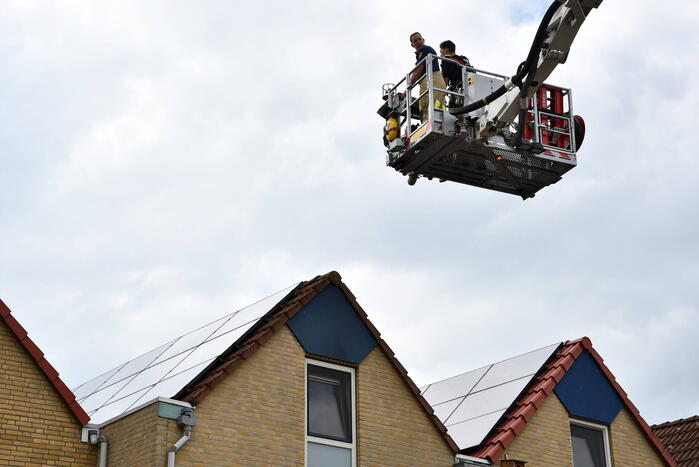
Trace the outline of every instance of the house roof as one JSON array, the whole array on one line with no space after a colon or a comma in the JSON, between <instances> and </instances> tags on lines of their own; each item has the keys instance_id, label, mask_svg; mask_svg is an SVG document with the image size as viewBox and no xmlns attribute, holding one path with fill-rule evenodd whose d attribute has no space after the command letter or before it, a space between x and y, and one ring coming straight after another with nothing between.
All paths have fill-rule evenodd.
<instances>
[{"instance_id":1,"label":"house roof","mask_svg":"<svg viewBox=\"0 0 699 467\"><path fill-rule=\"evenodd\" d=\"M459 448L447 433L447 429L435 414L429 403L421 396L420 391L373 324L369 320L366 313L357 302L355 297L342 281L339 273L333 271L301 284L291 293L275 306L266 316L261 319L243 336L218 357L203 371L179 392L173 397L195 404L202 400L215 386L266 342L276 331L282 327L297 313L317 295L331 283L339 287L374 337L388 359L413 394L428 417L446 442L455 453Z\"/></svg>"},{"instance_id":2,"label":"house roof","mask_svg":"<svg viewBox=\"0 0 699 467\"><path fill-rule=\"evenodd\" d=\"M624 405L637 422L650 443L655 446L662 458L671 466L677 465L654 434L626 393L621 387L611 372L606 366L602 358L593 347L589 338L583 338L563 343L557 350L552 359L543 366L537 374L529 388L522 393L493 428L483 442L468 454L488 459L492 462L496 462L534 415L574 363L577 358L585 351L589 352L601 370L620 397Z\"/></svg>"},{"instance_id":3,"label":"house roof","mask_svg":"<svg viewBox=\"0 0 699 467\"><path fill-rule=\"evenodd\" d=\"M479 445L521 393L530 385L532 380L561 344L558 343L434 383L422 388L422 394L434 409L435 413L447 427L449 433L462 450Z\"/></svg>"},{"instance_id":4,"label":"house roof","mask_svg":"<svg viewBox=\"0 0 699 467\"><path fill-rule=\"evenodd\" d=\"M184 335L174 339L75 388L76 397L96 422L100 423L120 414L157 395L163 395L196 404L200 401L235 368L252 355L271 337L330 284L337 286L342 292L383 351L404 382L412 392L425 413L454 452L458 452L458 446L447 433L447 429L434 414L431 406L420 394L419 390L371 322L351 292L342 281L339 273L334 271L290 287Z\"/></svg>"},{"instance_id":5,"label":"house roof","mask_svg":"<svg viewBox=\"0 0 699 467\"><path fill-rule=\"evenodd\" d=\"M28 333L12 314L10 308L0 299L0 318L15 336L17 340L23 347L31 357L64 401L73 415L81 425L85 425L90 419L90 418L77 401L74 395L68 387L64 384L55 368L45 359L44 354L28 335Z\"/></svg>"},{"instance_id":6,"label":"house roof","mask_svg":"<svg viewBox=\"0 0 699 467\"><path fill-rule=\"evenodd\" d=\"M94 423L102 423L128 411L157 396L171 396L180 390L235 342L240 341L257 322L276 309L276 305L295 289L297 283L269 296L177 337L114 368L73 388L77 400L91 417Z\"/></svg>"},{"instance_id":7,"label":"house roof","mask_svg":"<svg viewBox=\"0 0 699 467\"><path fill-rule=\"evenodd\" d=\"M651 426L652 431L661 441L680 467L691 467L699 466L699 416L693 416L688 418L671 421Z\"/></svg>"}]
</instances>

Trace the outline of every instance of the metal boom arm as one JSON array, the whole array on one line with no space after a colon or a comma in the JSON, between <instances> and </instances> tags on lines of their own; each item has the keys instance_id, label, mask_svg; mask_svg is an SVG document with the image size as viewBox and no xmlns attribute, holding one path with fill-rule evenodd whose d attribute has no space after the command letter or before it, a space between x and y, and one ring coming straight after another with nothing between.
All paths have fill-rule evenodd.
<instances>
[{"instance_id":1,"label":"metal boom arm","mask_svg":"<svg viewBox=\"0 0 699 467\"><path fill-rule=\"evenodd\" d=\"M572 43L580 27L592 9L599 7L603 0L558 0L561 5L551 19L546 30L546 36L541 46L537 64L533 73L529 73L521 91L511 80L506 83L507 91L502 95L487 105L484 113L479 119L478 129L481 136L485 136L513 122L522 109L526 109L530 98L535 94L542 82L548 78L558 64L565 63Z\"/></svg>"}]
</instances>

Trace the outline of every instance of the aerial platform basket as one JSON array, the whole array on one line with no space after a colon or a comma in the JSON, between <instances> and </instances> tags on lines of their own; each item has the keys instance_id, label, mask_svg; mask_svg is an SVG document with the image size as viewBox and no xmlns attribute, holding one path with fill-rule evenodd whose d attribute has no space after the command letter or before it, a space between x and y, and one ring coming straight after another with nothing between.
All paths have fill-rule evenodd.
<instances>
[{"instance_id":1,"label":"aerial platform basket","mask_svg":"<svg viewBox=\"0 0 699 467\"><path fill-rule=\"evenodd\" d=\"M522 137L517 138L518 120L507 125L484 127L483 117L488 106L458 117L450 114L450 109L476 101L491 93L506 81L508 77L465 66L462 69L464 86L442 89L434 87L432 71L432 59L450 60L429 54L424 61L426 72L415 83L404 84L409 81L410 73L397 84L384 85L384 105L377 111L387 122L384 131L384 142L388 148L387 165L407 176L411 186L419 178L460 183L530 198L543 188L559 181L564 174L576 166L576 151L584 135L584 124L581 118L573 116L571 90L547 84L541 85L529 103ZM420 100L429 107L421 113L419 106ZM446 106L440 104L440 100L449 102Z\"/></svg>"}]
</instances>

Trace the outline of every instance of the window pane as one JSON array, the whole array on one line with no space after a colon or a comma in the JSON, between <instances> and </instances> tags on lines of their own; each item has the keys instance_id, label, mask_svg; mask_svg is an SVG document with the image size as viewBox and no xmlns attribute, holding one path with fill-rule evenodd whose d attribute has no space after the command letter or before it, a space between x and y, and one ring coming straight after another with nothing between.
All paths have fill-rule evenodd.
<instances>
[{"instance_id":1,"label":"window pane","mask_svg":"<svg viewBox=\"0 0 699 467\"><path fill-rule=\"evenodd\" d=\"M308 445L308 467L326 467L330 466L335 467L351 467L351 450L349 449L309 442Z\"/></svg>"},{"instance_id":2,"label":"window pane","mask_svg":"<svg viewBox=\"0 0 699 467\"><path fill-rule=\"evenodd\" d=\"M574 467L606 467L604 440L602 431L592 428L571 424L571 433L574 463Z\"/></svg>"},{"instance_id":3,"label":"window pane","mask_svg":"<svg viewBox=\"0 0 699 467\"><path fill-rule=\"evenodd\" d=\"M308 434L314 436L333 439L348 442L352 442L351 428L352 424L351 403L351 375L348 373L314 365L308 365Z\"/></svg>"}]
</instances>

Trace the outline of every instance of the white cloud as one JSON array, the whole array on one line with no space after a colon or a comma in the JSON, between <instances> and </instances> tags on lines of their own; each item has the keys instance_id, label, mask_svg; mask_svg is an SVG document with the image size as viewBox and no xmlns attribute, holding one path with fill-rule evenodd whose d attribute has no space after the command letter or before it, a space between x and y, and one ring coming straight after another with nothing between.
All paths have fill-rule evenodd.
<instances>
[{"instance_id":1,"label":"white cloud","mask_svg":"<svg viewBox=\"0 0 699 467\"><path fill-rule=\"evenodd\" d=\"M691 389L698 385L687 356L699 351L693 337L699 329L696 208L698 199L692 111L699 103L695 84L698 6L683 4L682 15L650 0L629 4L607 1L584 23L567 63L554 72L550 81L573 88L576 112L586 117L588 131L577 168L529 201L450 183L423 182L408 188L404 178L385 166L378 108L381 83L397 80L415 60L406 38L418 29L433 47L449 38L476 66L511 75L526 54L545 1L528 4L506 0L490 4L449 0L428 16L419 2L264 4L97 2L4 2L0 9L0 53L6 66L0 74L0 143L3 149L0 245L2 296L70 383L77 383L136 353L294 282L337 268L417 382L424 383L561 340L588 335L651 423L691 415L698 410ZM671 397L659 384L671 381Z\"/></svg>"}]
</instances>

